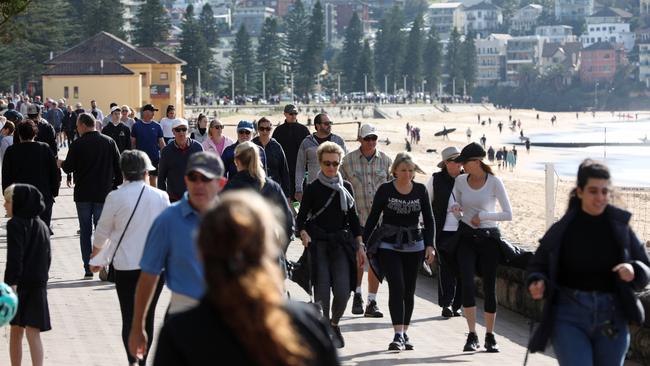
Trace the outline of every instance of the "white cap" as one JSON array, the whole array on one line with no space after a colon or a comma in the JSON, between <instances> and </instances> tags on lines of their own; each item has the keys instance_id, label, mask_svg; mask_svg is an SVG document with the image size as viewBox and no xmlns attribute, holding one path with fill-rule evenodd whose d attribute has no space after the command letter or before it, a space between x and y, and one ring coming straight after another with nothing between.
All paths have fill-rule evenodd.
<instances>
[{"instance_id":1,"label":"white cap","mask_svg":"<svg viewBox=\"0 0 650 366\"><path fill-rule=\"evenodd\" d=\"M177 118L175 120L174 118L172 125L172 129L182 126L188 127L188 123L185 119Z\"/></svg>"},{"instance_id":2,"label":"white cap","mask_svg":"<svg viewBox=\"0 0 650 366\"><path fill-rule=\"evenodd\" d=\"M115 111L121 111L121 108L117 106L115 106L111 108L111 113L113 113Z\"/></svg>"},{"instance_id":3,"label":"white cap","mask_svg":"<svg viewBox=\"0 0 650 366\"><path fill-rule=\"evenodd\" d=\"M370 135L379 136L377 132L377 130L375 126L370 124L363 124L360 128L359 137L364 138Z\"/></svg>"}]
</instances>

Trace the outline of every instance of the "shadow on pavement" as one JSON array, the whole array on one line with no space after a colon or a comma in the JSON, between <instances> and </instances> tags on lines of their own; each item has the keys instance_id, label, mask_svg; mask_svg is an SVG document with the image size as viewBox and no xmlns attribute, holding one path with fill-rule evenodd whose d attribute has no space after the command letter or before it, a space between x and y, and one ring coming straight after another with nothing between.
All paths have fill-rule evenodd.
<instances>
[{"instance_id":1,"label":"shadow on pavement","mask_svg":"<svg viewBox=\"0 0 650 366\"><path fill-rule=\"evenodd\" d=\"M427 365L453 363L467 363L467 360L456 360L455 357L462 357L467 356L467 353L461 353L446 355L429 357L411 358L394 358L388 357L384 359L375 359L354 361L355 359L374 356L395 354L398 352L386 351L381 351L377 352L366 352L348 356L338 357L343 364L352 363L356 366L370 366L393 365L397 365L406 364L410 365L419 364ZM399 353L401 354L405 354L409 351Z\"/></svg>"},{"instance_id":2,"label":"shadow on pavement","mask_svg":"<svg viewBox=\"0 0 650 366\"><path fill-rule=\"evenodd\" d=\"M106 286L111 289L115 288L113 283L105 282L94 280L87 280L81 279L79 280L66 280L62 281L48 282L48 289L73 288L83 288L101 286Z\"/></svg>"}]
</instances>

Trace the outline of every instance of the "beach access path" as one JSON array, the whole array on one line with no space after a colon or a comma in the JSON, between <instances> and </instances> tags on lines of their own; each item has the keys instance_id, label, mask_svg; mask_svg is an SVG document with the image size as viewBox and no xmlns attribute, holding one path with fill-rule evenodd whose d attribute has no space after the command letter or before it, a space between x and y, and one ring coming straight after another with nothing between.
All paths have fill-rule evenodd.
<instances>
[{"instance_id":1,"label":"beach access path","mask_svg":"<svg viewBox=\"0 0 650 366\"><path fill-rule=\"evenodd\" d=\"M46 365L66 366L77 365L127 365L121 338L121 321L118 300L113 284L99 281L96 276L94 280L83 280L83 270L80 257L77 216L71 188L63 187L54 207L52 247L52 262L48 287L48 295L53 330L42 333ZM351 315L349 305L340 324L347 346L339 352L343 365L424 365L442 363L462 363L470 365L498 364L502 366L509 365L522 365L525 353L525 344L528 338L528 320L510 311L499 309L496 333L502 352L497 354L460 352L466 339L466 327L464 318L443 319L440 315L441 309L434 303L437 292L433 279L421 276L418 283L413 321L409 334L415 345L415 350L397 354L386 351L393 334L387 307L388 293L387 284L382 284L378 297L379 304L386 317L379 319L365 318ZM9 326L0 328L0 365L9 365ZM6 217L0 220L0 271L4 271L6 260ZM169 293L166 289L161 296L157 310L156 330L160 329L164 312L169 300ZM530 356L529 365L552 365L556 362L549 356L536 354ZM307 295L295 284L286 282L293 299L307 300ZM295 240L288 251L290 258L297 259L303 250L301 244ZM31 364L27 343L25 339L23 361L25 365ZM478 331L481 344L486 331L479 324Z\"/></svg>"}]
</instances>

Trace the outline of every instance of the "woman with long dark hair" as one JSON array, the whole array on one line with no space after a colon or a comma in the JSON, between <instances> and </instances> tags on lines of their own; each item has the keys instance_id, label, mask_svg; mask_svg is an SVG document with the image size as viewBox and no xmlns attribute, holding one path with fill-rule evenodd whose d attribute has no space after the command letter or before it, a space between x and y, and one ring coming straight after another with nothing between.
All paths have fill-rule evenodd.
<instances>
[{"instance_id":1,"label":"woman with long dark hair","mask_svg":"<svg viewBox=\"0 0 650 366\"><path fill-rule=\"evenodd\" d=\"M577 184L571 193L568 209L564 216L547 231L529 265L528 288L533 300L545 299L542 321L532 337L528 346L531 352L543 351L550 340L560 365L623 365L630 340L629 323L644 324L644 308L633 292L644 290L650 276L650 261L646 250L629 225L631 213L610 204L611 194L610 172L604 164L587 159L580 165L577 175Z\"/></svg>"},{"instance_id":2,"label":"woman with long dark hair","mask_svg":"<svg viewBox=\"0 0 650 366\"><path fill-rule=\"evenodd\" d=\"M327 324L320 321L317 313L310 305L287 302L283 296L283 277L277 263L279 249L276 233L283 231L271 208L257 193L249 192L228 192L206 213L201 223L198 238L198 246L205 270L207 294L197 307L169 318L160 333L154 365L208 365L231 359L240 365L271 366L281 365L294 366L327 366L339 364L336 353L328 334Z\"/></svg>"},{"instance_id":3,"label":"woman with long dark hair","mask_svg":"<svg viewBox=\"0 0 650 366\"><path fill-rule=\"evenodd\" d=\"M487 352L500 352L494 334L497 304L496 293L496 272L500 256L500 234L497 221L510 221L512 217L510 202L502 181L494 175L490 166L485 163L486 152L478 143L470 143L464 147L455 161L463 164L465 173L456 177L453 192L456 202L450 209L460 218L458 230L460 234L457 245L456 256L462 285L463 311L469 331L463 351L477 351L480 347L476 330L476 313L474 277L478 267L482 276L484 296L484 312L486 332L484 344ZM498 201L501 211L495 210Z\"/></svg>"}]
</instances>

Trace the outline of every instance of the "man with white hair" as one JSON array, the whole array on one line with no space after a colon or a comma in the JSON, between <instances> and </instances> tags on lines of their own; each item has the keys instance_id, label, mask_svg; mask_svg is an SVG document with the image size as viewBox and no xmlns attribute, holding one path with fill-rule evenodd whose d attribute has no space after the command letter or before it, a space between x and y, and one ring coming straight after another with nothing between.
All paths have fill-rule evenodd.
<instances>
[{"instance_id":1,"label":"man with white hair","mask_svg":"<svg viewBox=\"0 0 650 366\"><path fill-rule=\"evenodd\" d=\"M184 179L185 171L189 157L194 153L203 151L202 145L196 141L188 137L188 123L183 119L175 119L171 128L175 138L167 144L162 150L158 170L158 188L167 192L172 203L181 199L186 187Z\"/></svg>"}]
</instances>

